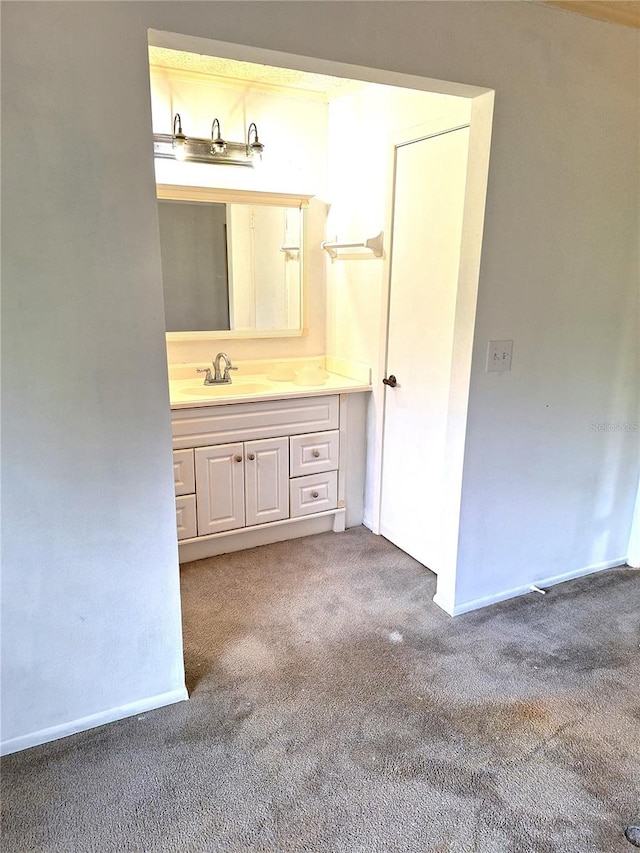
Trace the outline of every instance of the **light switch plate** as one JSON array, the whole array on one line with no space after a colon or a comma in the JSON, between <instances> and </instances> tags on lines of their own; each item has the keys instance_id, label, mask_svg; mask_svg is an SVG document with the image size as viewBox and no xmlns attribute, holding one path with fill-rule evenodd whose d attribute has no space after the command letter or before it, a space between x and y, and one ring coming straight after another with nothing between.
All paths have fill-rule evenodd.
<instances>
[{"instance_id":1,"label":"light switch plate","mask_svg":"<svg viewBox=\"0 0 640 853\"><path fill-rule=\"evenodd\" d=\"M502 340L498 341L489 341L488 346L487 355L486 372L501 372L511 370L513 340Z\"/></svg>"}]
</instances>

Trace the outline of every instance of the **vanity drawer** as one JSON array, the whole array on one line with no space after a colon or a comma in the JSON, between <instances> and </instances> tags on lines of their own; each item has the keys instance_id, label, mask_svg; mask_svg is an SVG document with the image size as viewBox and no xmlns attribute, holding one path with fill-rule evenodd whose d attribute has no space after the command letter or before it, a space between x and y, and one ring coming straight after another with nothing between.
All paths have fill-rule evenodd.
<instances>
[{"instance_id":1,"label":"vanity drawer","mask_svg":"<svg viewBox=\"0 0 640 853\"><path fill-rule=\"evenodd\" d=\"M298 517L337 508L337 470L323 473L312 474L290 480L290 517Z\"/></svg>"},{"instance_id":2,"label":"vanity drawer","mask_svg":"<svg viewBox=\"0 0 640 853\"><path fill-rule=\"evenodd\" d=\"M174 450L173 455L174 479L175 491L176 496L192 494L195 493L194 454L193 449Z\"/></svg>"},{"instance_id":3,"label":"vanity drawer","mask_svg":"<svg viewBox=\"0 0 640 853\"><path fill-rule=\"evenodd\" d=\"M325 430L336 430L339 425L339 395L319 395L313 397L207 406L197 408L172 410L173 447L177 449L225 444L234 442L303 434Z\"/></svg>"},{"instance_id":4,"label":"vanity drawer","mask_svg":"<svg viewBox=\"0 0 640 853\"><path fill-rule=\"evenodd\" d=\"M290 437L290 476L295 477L334 470L338 469L339 455L339 431L335 430Z\"/></svg>"},{"instance_id":5,"label":"vanity drawer","mask_svg":"<svg viewBox=\"0 0 640 853\"><path fill-rule=\"evenodd\" d=\"M177 522L178 540L193 538L197 536L196 513L196 501L194 494L176 497L176 512Z\"/></svg>"}]
</instances>

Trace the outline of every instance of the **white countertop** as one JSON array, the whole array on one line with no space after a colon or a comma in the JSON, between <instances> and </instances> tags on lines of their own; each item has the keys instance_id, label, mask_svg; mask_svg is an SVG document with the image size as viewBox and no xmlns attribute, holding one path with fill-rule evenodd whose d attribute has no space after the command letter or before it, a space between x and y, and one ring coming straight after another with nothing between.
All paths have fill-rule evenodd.
<instances>
[{"instance_id":1,"label":"white countertop","mask_svg":"<svg viewBox=\"0 0 640 853\"><path fill-rule=\"evenodd\" d=\"M169 378L170 400L171 409L178 409L246 402L254 402L295 397L305 397L371 391L371 385L367 372L355 371L357 378L346 376L336 372L326 371L326 378L322 384L306 385L291 381L278 381L267 379L267 372L256 372L246 373L241 369L235 377L232 373L232 380L230 384L213 385L208 386L204 385L203 377L194 371L174 370L174 376Z\"/></svg>"}]
</instances>

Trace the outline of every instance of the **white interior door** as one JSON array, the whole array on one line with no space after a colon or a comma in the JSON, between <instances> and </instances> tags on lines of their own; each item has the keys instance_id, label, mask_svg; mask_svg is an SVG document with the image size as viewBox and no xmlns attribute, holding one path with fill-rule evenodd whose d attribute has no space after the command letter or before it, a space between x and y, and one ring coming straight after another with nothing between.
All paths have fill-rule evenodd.
<instances>
[{"instance_id":1,"label":"white interior door","mask_svg":"<svg viewBox=\"0 0 640 853\"><path fill-rule=\"evenodd\" d=\"M396 148L386 376L395 375L396 387L386 386L383 437L380 533L436 573L442 569L442 499L446 473L445 451L453 339L469 137L468 127L407 143Z\"/></svg>"}]
</instances>

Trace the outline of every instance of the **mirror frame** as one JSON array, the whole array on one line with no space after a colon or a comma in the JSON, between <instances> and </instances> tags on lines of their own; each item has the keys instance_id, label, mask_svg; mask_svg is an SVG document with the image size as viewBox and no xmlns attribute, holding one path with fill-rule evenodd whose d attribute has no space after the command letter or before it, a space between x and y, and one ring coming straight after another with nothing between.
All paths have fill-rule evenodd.
<instances>
[{"instance_id":1,"label":"mirror frame","mask_svg":"<svg viewBox=\"0 0 640 853\"><path fill-rule=\"evenodd\" d=\"M252 330L236 331L232 330L179 332L165 332L167 341L221 340L300 337L308 334L307 311L308 247L308 207L312 195L297 195L196 186L156 184L157 199L198 202L237 203L299 208L302 216L300 285L301 325L299 329L283 330Z\"/></svg>"}]
</instances>

